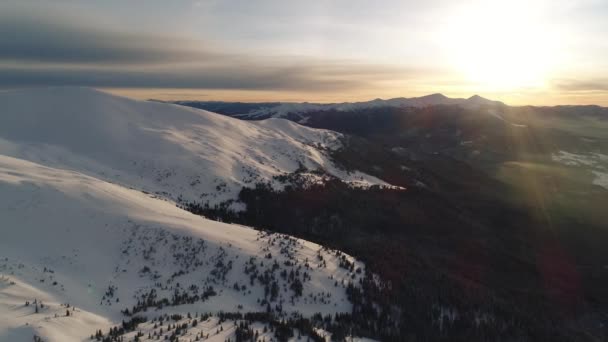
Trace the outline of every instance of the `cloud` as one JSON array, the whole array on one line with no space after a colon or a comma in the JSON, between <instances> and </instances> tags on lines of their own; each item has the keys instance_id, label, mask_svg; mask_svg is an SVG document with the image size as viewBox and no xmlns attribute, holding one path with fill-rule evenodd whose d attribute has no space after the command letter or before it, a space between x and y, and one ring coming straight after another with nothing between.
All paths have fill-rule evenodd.
<instances>
[{"instance_id":1,"label":"cloud","mask_svg":"<svg viewBox=\"0 0 608 342\"><path fill-rule=\"evenodd\" d=\"M577 92L578 91L608 91L608 79L586 79L582 80L578 79L563 79L553 81L553 86L557 89L563 91Z\"/></svg>"},{"instance_id":2,"label":"cloud","mask_svg":"<svg viewBox=\"0 0 608 342\"><path fill-rule=\"evenodd\" d=\"M51 12L47 15L35 12L23 11L14 9L0 11L0 60L12 60L26 62L100 63L134 63L175 62L186 61L194 59L217 58L215 54L200 47L195 41L177 37L127 32L105 28L95 20L77 19Z\"/></svg>"},{"instance_id":3,"label":"cloud","mask_svg":"<svg viewBox=\"0 0 608 342\"><path fill-rule=\"evenodd\" d=\"M258 70L238 67L188 68L180 68L172 70L141 70L94 68L79 69L65 68L18 68L12 67L0 68L3 76L0 80L0 87L57 86L123 87L144 88L180 88L266 90L277 89L313 91L334 90L355 88L361 85L360 81L345 79L326 79L317 75L295 72L291 69L273 68L266 70Z\"/></svg>"},{"instance_id":4,"label":"cloud","mask_svg":"<svg viewBox=\"0 0 608 342\"><path fill-rule=\"evenodd\" d=\"M377 82L404 80L419 75L419 71L391 66L362 63L346 60L322 59L307 57L250 55L216 47L211 49L206 42L185 37L172 37L147 33L137 33L130 31L112 30L90 18L83 17L77 20L60 13L52 11L44 15L37 12L13 10L0 12L0 88L39 86L75 86L141 88L179 88L326 91L350 90L368 87Z\"/></svg>"}]
</instances>

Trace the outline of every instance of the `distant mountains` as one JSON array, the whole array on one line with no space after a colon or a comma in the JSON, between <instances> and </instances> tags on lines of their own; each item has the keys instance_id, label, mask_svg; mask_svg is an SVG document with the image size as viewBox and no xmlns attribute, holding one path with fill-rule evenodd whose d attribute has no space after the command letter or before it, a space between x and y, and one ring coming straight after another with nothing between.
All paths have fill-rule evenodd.
<instances>
[{"instance_id":1,"label":"distant mountains","mask_svg":"<svg viewBox=\"0 0 608 342\"><path fill-rule=\"evenodd\" d=\"M303 103L283 102L245 103L241 102L203 101L174 101L173 103L220 113L234 117L249 120L260 120L270 118L288 118L297 122L306 122L308 113L322 111L335 111L344 112L387 107L394 108L421 108L440 105L458 105L466 108L491 107L504 107L504 103L487 99L477 95L467 98L450 98L442 94L437 93L425 96L410 98L401 97L384 100L379 98L370 101L360 102L353 102L331 103L327 104L302 102Z\"/></svg>"}]
</instances>

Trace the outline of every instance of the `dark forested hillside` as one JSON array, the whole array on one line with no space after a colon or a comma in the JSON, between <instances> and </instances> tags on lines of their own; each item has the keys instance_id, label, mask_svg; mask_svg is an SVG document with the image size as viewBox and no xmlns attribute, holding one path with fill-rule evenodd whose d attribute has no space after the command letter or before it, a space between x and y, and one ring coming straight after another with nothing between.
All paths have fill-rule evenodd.
<instances>
[{"instance_id":1,"label":"dark forested hillside","mask_svg":"<svg viewBox=\"0 0 608 342\"><path fill-rule=\"evenodd\" d=\"M382 278L379 284L369 276L362 291L353 290L353 300L357 305L353 312L354 328L363 336L374 336L383 341L424 340L508 340L512 339L553 340L569 340L592 336L578 335L603 321L602 311L608 304L599 280L608 280L599 263L580 272L576 256L587 252L563 243L570 233L536 218L523 207L514 205L499 196L507 190L506 186L479 173L471 172L463 163L459 175L466 175L467 180L442 179L421 163L416 165L418 172L426 174L431 187L407 184L408 177L403 177L403 185L408 186L407 190L383 189L354 189L337 180L324 185L304 187L288 187L283 191L275 191L263 184L241 191L239 199L248 206L246 212L236 213L189 203L185 205L190 211L212 217L303 237L352 253L366 262L370 270ZM606 234L597 235L598 227L587 227L589 233L581 232L580 237L608 240ZM596 336L604 336L605 330L599 329ZM466 183L477 183L477 188ZM381 310L372 310L379 305Z\"/></svg>"},{"instance_id":2,"label":"dark forested hillside","mask_svg":"<svg viewBox=\"0 0 608 342\"><path fill-rule=\"evenodd\" d=\"M577 114L575 108L548 108L493 106L471 108L444 105L422 108L379 108L350 111L327 110L307 113L305 125L346 133L344 148L332 154L334 161L348 170L361 170L407 190L379 188L355 189L337 180L323 185L287 186L284 191L276 191L263 184L241 190L239 199L247 208L245 212L237 213L199 203L185 203L187 209L200 214L303 237L349 252L365 261L382 282L373 281L370 274L361 291L351 290L355 306L352 318L361 335L376 337L383 341L426 340L601 340L607 338L608 293L601 284L608 283L608 254L603 247L608 243L607 214L600 203L608 203L608 191L594 181L593 172L601 172L606 158L602 152L608 144L608 136L599 130L581 130L590 122L608 127L603 108L589 108Z\"/></svg>"}]
</instances>

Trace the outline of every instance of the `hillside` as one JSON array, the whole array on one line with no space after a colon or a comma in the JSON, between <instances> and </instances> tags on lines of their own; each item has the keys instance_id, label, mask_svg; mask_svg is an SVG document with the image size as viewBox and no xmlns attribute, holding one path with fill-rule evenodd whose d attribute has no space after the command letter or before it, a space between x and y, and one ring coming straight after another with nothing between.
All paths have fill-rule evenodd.
<instances>
[{"instance_id":1,"label":"hillside","mask_svg":"<svg viewBox=\"0 0 608 342\"><path fill-rule=\"evenodd\" d=\"M205 219L178 208L174 199L217 193L213 200L230 200L250 178L281 186L285 184L272 178L303 166L322 169L351 185L387 184L365 174L340 171L328 160L327 151L340 145L340 134L306 128L282 119L250 124L207 112L168 105L134 101L80 88L57 88L0 93L0 224L3 232L0 241L0 341L30 341L34 335L45 341L84 341L97 334L102 339L135 338L138 329L156 335L163 330L153 327L165 320L163 335L195 340L203 335L208 341L225 341L249 333L285 341L295 334L314 339L328 335L335 314L350 314L352 307L346 287L355 286L365 273L365 266L342 252L288 236Z\"/></svg>"},{"instance_id":2,"label":"hillside","mask_svg":"<svg viewBox=\"0 0 608 342\"><path fill-rule=\"evenodd\" d=\"M258 232L250 228L210 221L183 211L171 203L140 192L109 183L72 171L56 169L9 157L0 156L0 215L2 219L3 237L0 241L0 272L2 276L0 293L0 340L30 340L32 331L51 341L82 340L99 329L105 329L125 318L121 310L144 311L144 315L158 315L164 312L181 313L192 312L266 312L267 308L287 317L295 311L308 317L317 312L325 313L350 312L350 304L345 295L344 282L355 282L364 265L358 264L350 271L339 266L345 262L353 262L352 258L323 248L315 244L281 235ZM143 306L139 301L154 292L156 301ZM37 315L31 303L42 300L45 306ZM276 283L278 292L264 293L264 287ZM69 317L65 317L66 303L76 308ZM280 273L294 271L297 276L283 277ZM295 282L302 285L300 292L291 285ZM155 310L163 306L168 308L164 311Z\"/></svg>"},{"instance_id":3,"label":"hillside","mask_svg":"<svg viewBox=\"0 0 608 342\"><path fill-rule=\"evenodd\" d=\"M276 119L260 122L245 122L209 112L174 105L140 101L115 96L91 89L66 87L0 92L0 154L16 157L50 166L75 170L112 182L174 199L197 200L211 205L235 198L241 187L259 182L270 182L282 186L272 178L292 172L303 166L312 170L322 170L347 182L361 186L388 185L378 179L358 172L346 173L338 169L328 158L328 152L341 146L342 134L307 128L286 120Z\"/></svg>"},{"instance_id":4,"label":"hillside","mask_svg":"<svg viewBox=\"0 0 608 342\"><path fill-rule=\"evenodd\" d=\"M482 104L478 106L444 104L415 107L384 106L346 111L335 109L308 111L304 125L341 132L347 137L342 148L332 153L333 160L347 169L359 170L394 184L406 187L408 191L394 192L389 189L358 191L336 184L272 191L262 187L242 192L240 198L249 210L236 214L216 212L217 217L291 234L338 248L358 257L394 287L378 291L372 286L366 289L387 309L397 305L403 315L375 317L374 324L381 326L382 340L401 341L413 335L422 340L564 340L603 340L607 335L605 313L608 306L608 293L603 285L608 279L608 256L605 246L608 242L606 177L608 141L608 108L595 106L511 107L474 97L468 100ZM453 314L446 324L442 319L447 307ZM364 311L368 303L355 303L356 310ZM286 118L301 122L297 113ZM285 214L289 208L299 208L295 213ZM399 332L389 331L394 325L402 328ZM363 326L370 315L360 317ZM480 315L491 319L480 321Z\"/></svg>"},{"instance_id":5,"label":"hillside","mask_svg":"<svg viewBox=\"0 0 608 342\"><path fill-rule=\"evenodd\" d=\"M605 200L608 136L608 108L596 106L514 107L476 96L466 99L451 99L439 94L419 98L372 101L340 106L327 105L323 108L287 107L285 117L313 128L328 129L361 139L375 147L344 148L340 150L355 150L367 157L358 159L352 153L345 162L358 169L395 184L416 184L415 178L423 183L437 183L433 175L453 180L471 188L477 178L463 173L459 179L455 178L459 162L498 181L507 183L513 192L503 194L517 204L524 202L535 211L547 210L567 226L569 219L601 226L608 218L601 204ZM248 119L245 115L236 115L223 111L228 105L224 102L224 108L216 108L226 115ZM419 174L414 176L408 171L406 176L399 169L401 165ZM531 194L531 183L535 186L539 195ZM363 159L374 162L367 163L359 162ZM441 191L444 195L447 190L444 186ZM307 118L301 122L302 114Z\"/></svg>"}]
</instances>

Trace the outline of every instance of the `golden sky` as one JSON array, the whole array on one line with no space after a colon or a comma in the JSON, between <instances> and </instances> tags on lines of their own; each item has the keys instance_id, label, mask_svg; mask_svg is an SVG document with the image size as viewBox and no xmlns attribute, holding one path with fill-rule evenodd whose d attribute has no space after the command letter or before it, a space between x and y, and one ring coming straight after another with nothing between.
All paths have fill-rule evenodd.
<instances>
[{"instance_id":1,"label":"golden sky","mask_svg":"<svg viewBox=\"0 0 608 342\"><path fill-rule=\"evenodd\" d=\"M268 0L128 1L108 0L104 2L5 0L0 6L0 88L15 88L50 86L90 86L137 98L170 100L283 101L335 102L369 100L375 98L411 97L440 92L451 97L468 97L474 94L516 105L598 104L608 106L608 8L606 0L475 0L390 0L373 2L360 0L318 0L303 2Z\"/></svg>"}]
</instances>

